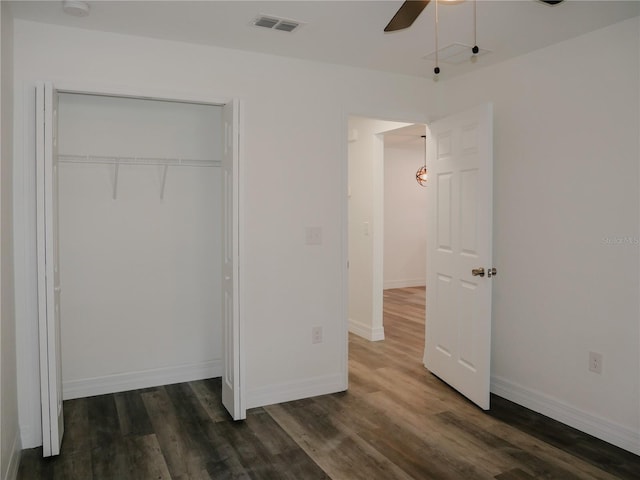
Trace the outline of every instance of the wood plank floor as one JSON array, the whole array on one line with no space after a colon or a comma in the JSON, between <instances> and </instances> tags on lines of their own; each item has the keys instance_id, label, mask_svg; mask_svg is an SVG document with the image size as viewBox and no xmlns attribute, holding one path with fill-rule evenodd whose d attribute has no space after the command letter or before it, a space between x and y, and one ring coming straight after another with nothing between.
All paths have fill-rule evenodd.
<instances>
[{"instance_id":1,"label":"wood plank floor","mask_svg":"<svg viewBox=\"0 0 640 480\"><path fill-rule=\"evenodd\" d=\"M24 451L18 479L144 480L149 479L289 479L302 480L325 479L343 480L442 479L640 479L640 458L493 395L491 412L483 413L425 370L422 364L424 337L424 288L386 290L384 301L385 341L371 342L350 335L350 391L250 410L244 422L231 422L221 406L219 378L81 399L65 401L66 431L61 456L42 460L40 448Z\"/></svg>"}]
</instances>

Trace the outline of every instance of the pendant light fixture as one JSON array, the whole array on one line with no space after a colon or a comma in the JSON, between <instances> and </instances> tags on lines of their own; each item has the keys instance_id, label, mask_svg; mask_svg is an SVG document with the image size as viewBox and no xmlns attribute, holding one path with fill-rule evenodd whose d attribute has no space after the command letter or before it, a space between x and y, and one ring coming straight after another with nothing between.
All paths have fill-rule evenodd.
<instances>
[{"instance_id":1,"label":"pendant light fixture","mask_svg":"<svg viewBox=\"0 0 640 480\"><path fill-rule=\"evenodd\" d=\"M427 187L428 173L426 165L426 134L421 136L424 140L424 165L420 167L416 173L416 180L420 186Z\"/></svg>"}]
</instances>

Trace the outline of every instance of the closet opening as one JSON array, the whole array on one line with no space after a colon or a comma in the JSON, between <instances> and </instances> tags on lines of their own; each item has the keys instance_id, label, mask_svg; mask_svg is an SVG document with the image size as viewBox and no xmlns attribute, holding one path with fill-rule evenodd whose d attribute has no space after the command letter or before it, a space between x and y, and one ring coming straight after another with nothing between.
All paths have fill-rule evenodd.
<instances>
[{"instance_id":1,"label":"closet opening","mask_svg":"<svg viewBox=\"0 0 640 480\"><path fill-rule=\"evenodd\" d=\"M222 400L234 419L245 418L240 397L240 349L238 303L239 196L238 191L238 101L222 104L57 91L44 85L44 135L38 134L38 220L40 333L41 383L43 410L43 447L51 440L49 455L56 455L63 432L62 400L222 376Z\"/></svg>"},{"instance_id":2,"label":"closet opening","mask_svg":"<svg viewBox=\"0 0 640 480\"><path fill-rule=\"evenodd\" d=\"M223 135L221 106L66 93L60 93L58 112L58 222L63 399L69 399L196 378L221 376L222 325L221 314L222 248L221 163Z\"/></svg>"}]
</instances>

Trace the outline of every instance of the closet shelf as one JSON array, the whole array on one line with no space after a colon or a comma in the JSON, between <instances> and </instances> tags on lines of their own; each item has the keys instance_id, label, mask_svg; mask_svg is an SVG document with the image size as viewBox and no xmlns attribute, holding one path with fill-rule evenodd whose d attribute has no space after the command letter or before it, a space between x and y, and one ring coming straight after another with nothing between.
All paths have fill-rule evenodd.
<instances>
[{"instance_id":1,"label":"closet shelf","mask_svg":"<svg viewBox=\"0 0 640 480\"><path fill-rule=\"evenodd\" d=\"M63 163L107 164L113 165L112 186L112 196L113 200L117 199L119 172L120 165L142 165L159 166L163 167L160 183L160 200L164 198L168 167L173 166L206 167L221 167L221 160L200 160L177 158L128 157L106 156L102 156L58 154L58 162Z\"/></svg>"},{"instance_id":2,"label":"closet shelf","mask_svg":"<svg viewBox=\"0 0 640 480\"><path fill-rule=\"evenodd\" d=\"M199 160L179 158L163 158L141 157L128 157L106 156L82 155L60 154L57 161L64 163L80 163L101 164L124 165L146 165L169 166L213 167L219 167L222 161L218 160Z\"/></svg>"}]
</instances>

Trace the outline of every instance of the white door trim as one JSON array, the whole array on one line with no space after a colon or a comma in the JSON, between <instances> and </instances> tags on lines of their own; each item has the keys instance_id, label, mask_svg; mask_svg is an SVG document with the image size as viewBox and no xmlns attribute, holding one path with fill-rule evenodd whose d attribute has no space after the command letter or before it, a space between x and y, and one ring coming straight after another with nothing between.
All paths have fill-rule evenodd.
<instances>
[{"instance_id":1,"label":"white door trim","mask_svg":"<svg viewBox=\"0 0 640 480\"><path fill-rule=\"evenodd\" d=\"M38 83L36 90L36 187L37 205L36 209L37 225L38 303L40 367L41 412L43 436L43 457L59 455L64 429L64 423L62 405L62 389L60 345L59 306L59 288L57 241L57 137L56 133L57 111L57 93L50 83Z\"/></svg>"},{"instance_id":2,"label":"white door trim","mask_svg":"<svg viewBox=\"0 0 640 480\"><path fill-rule=\"evenodd\" d=\"M343 110L342 114L341 129L342 161L341 168L341 187L342 197L341 206L342 252L341 305L342 323L341 328L344 343L340 358L344 389L348 389L348 363L349 305L349 272L348 268L349 254L349 221L348 214L349 210L348 199L349 194L348 161L348 131L349 117L363 117L385 121L420 124L427 124L429 120L426 115L418 112L409 113L384 111L372 112L365 112L353 110ZM383 265L383 256L382 237L384 230L382 222L374 220L372 234L380 239L380 246L375 250L378 254L374 259L374 279L379 278L380 286L378 304L382 307ZM384 152L382 139L380 137L380 152L381 158L375 163L377 170L374 174L381 184L384 177L384 165L383 158ZM382 197L374 208L374 216L378 215L382 218L384 206ZM385 132L377 132L381 134Z\"/></svg>"},{"instance_id":3,"label":"white door trim","mask_svg":"<svg viewBox=\"0 0 640 480\"><path fill-rule=\"evenodd\" d=\"M239 257L238 246L239 221L236 215L239 195L237 178L238 164L237 160L239 139L238 132L239 110L238 102L233 101L223 106L224 152L222 160L222 183L223 209L227 209L223 216L223 226L222 297L223 364L222 379L222 403L235 420L241 420L246 418L246 402L244 390L239 387L243 378L239 371L244 364L244 359L240 354L240 333L238 299L239 282L238 261ZM227 182L230 171L231 177L231 183Z\"/></svg>"},{"instance_id":4,"label":"white door trim","mask_svg":"<svg viewBox=\"0 0 640 480\"><path fill-rule=\"evenodd\" d=\"M201 104L218 105L223 105L233 101L238 101L242 105L242 100L236 97L214 95L208 91L180 91L152 88L110 85L88 82L60 81L54 83L54 88L61 93L69 93L110 96L139 99L172 101Z\"/></svg>"}]
</instances>

